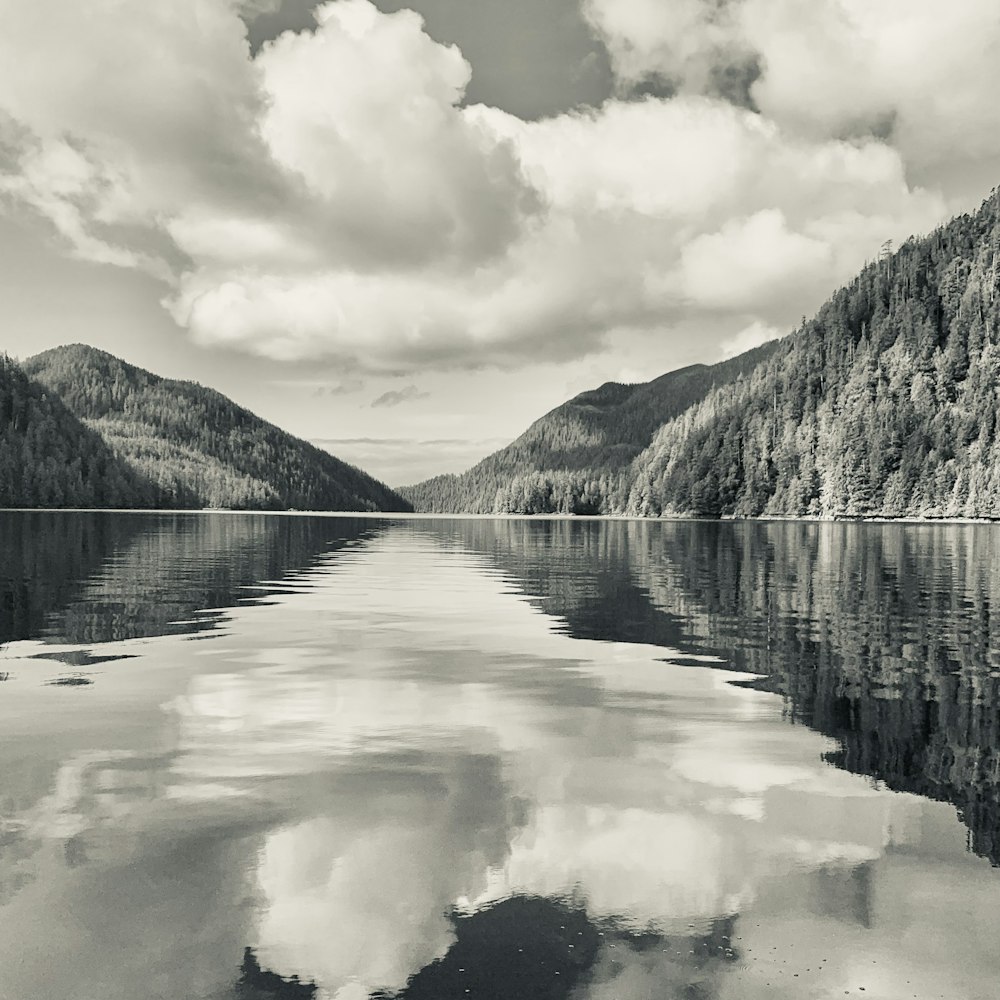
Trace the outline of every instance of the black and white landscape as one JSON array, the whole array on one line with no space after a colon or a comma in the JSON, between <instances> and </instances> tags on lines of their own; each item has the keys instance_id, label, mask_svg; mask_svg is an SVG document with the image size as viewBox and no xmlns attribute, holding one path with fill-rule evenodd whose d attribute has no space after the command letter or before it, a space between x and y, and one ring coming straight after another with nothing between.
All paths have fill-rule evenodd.
<instances>
[{"instance_id":1,"label":"black and white landscape","mask_svg":"<svg viewBox=\"0 0 1000 1000\"><path fill-rule=\"evenodd\" d=\"M989 0L559 0L0 0L0 252L5 322L0 341L0 1000L997 1000L1000 970L1000 230L1000 12Z\"/></svg>"}]
</instances>

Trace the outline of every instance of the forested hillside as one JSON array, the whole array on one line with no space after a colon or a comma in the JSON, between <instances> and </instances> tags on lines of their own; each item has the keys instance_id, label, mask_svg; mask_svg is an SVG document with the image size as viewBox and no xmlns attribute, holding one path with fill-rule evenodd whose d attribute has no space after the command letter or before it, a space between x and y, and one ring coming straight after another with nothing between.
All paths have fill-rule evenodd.
<instances>
[{"instance_id":1,"label":"forested hillside","mask_svg":"<svg viewBox=\"0 0 1000 1000\"><path fill-rule=\"evenodd\" d=\"M597 513L603 510L602 497L629 489L628 465L649 444L658 428L702 398L716 386L723 385L748 372L775 351L776 344L768 344L714 366L696 365L670 372L650 382L631 385L610 382L575 397L534 422L516 441L485 459L464 474L440 476L400 491L421 511L517 512L528 513L551 512Z\"/></svg>"},{"instance_id":2,"label":"forested hillside","mask_svg":"<svg viewBox=\"0 0 1000 1000\"><path fill-rule=\"evenodd\" d=\"M914 238L865 268L851 284L837 291L812 319L779 343L727 362L729 375L692 392L686 381L694 370L699 380L725 368L683 369L643 387L607 386L572 401L541 420L511 446L459 477L440 477L405 491L419 510L606 513L651 516L1000 517L1000 293L1000 193L994 192L976 214L960 216L925 238ZM658 430L644 441L623 416L639 392L660 384L671 394ZM559 464L539 441L558 432L566 439L564 454L584 454L582 465ZM595 410L621 433L594 434L582 413Z\"/></svg>"},{"instance_id":3,"label":"forested hillside","mask_svg":"<svg viewBox=\"0 0 1000 1000\"><path fill-rule=\"evenodd\" d=\"M910 240L894 254L868 266L747 379L717 390L660 430L651 445L634 463L628 497L607 497L607 507L631 514L760 515L1000 517L1000 431L998 414L1000 359L1000 192L995 192L975 215L960 216L928 237Z\"/></svg>"},{"instance_id":4,"label":"forested hillside","mask_svg":"<svg viewBox=\"0 0 1000 1000\"><path fill-rule=\"evenodd\" d=\"M99 434L86 426L65 407L57 395L30 379L15 362L0 353L0 508L25 507L145 507L154 505L158 496L155 487L129 466L118 459Z\"/></svg>"},{"instance_id":5,"label":"forested hillside","mask_svg":"<svg viewBox=\"0 0 1000 1000\"><path fill-rule=\"evenodd\" d=\"M242 509L407 510L410 506L389 488L350 465L268 423L215 391L190 382L166 380L85 345L72 345L45 352L23 363L25 373L61 400L68 410L97 434L138 480L151 484L157 506L184 508L221 507ZM94 506L115 505L95 501Z\"/></svg>"}]
</instances>

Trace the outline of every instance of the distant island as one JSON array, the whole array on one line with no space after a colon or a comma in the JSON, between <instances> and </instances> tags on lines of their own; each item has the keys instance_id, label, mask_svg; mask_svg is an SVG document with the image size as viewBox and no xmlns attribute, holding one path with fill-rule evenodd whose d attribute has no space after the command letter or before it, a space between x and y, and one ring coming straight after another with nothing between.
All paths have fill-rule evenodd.
<instances>
[{"instance_id":1,"label":"distant island","mask_svg":"<svg viewBox=\"0 0 1000 1000\"><path fill-rule=\"evenodd\" d=\"M46 351L20 364L0 354L0 508L227 508L231 509L405 512L412 506L390 488L356 468L269 423L215 391L190 382L165 379L91 347L77 344Z\"/></svg>"},{"instance_id":2,"label":"distant island","mask_svg":"<svg viewBox=\"0 0 1000 1000\"><path fill-rule=\"evenodd\" d=\"M959 216L924 239L911 238L893 254L889 248L788 337L718 365L686 368L640 386L611 383L578 396L536 421L521 437L461 475L442 476L399 490L420 512L567 513L630 516L888 518L999 518L1000 506L1000 191L994 191L975 214Z\"/></svg>"}]
</instances>

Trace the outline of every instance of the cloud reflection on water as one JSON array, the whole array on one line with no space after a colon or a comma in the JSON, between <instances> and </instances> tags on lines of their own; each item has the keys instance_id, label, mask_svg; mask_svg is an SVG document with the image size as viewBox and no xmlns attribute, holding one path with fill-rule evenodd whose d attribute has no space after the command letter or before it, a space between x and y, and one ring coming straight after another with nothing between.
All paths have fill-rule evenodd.
<instances>
[{"instance_id":1,"label":"cloud reflection on water","mask_svg":"<svg viewBox=\"0 0 1000 1000\"><path fill-rule=\"evenodd\" d=\"M948 809L908 796L882 792L822 761L831 741L783 722L776 698L730 685L722 674L662 663L662 648L579 641L554 631L550 621L512 594L501 577L454 553L442 571L439 552L401 533L358 554L351 573L323 579L282 612L306 626L334 606L339 616L334 647L319 633L289 650L261 646L245 672L196 677L184 710L179 775L220 780L314 767L319 756L333 769L366 754L371 781L339 794L322 819L308 819L267 836L257 877L267 901L258 932L260 953L269 965L315 979L330 995L349 1000L378 988L401 989L409 975L446 951L453 939L444 913L454 901L475 908L518 892L559 898L574 892L586 900L589 914L675 931L746 911L783 879L797 884L803 897L824 895L815 873L850 881L886 856L927 851L926 817ZM495 761L495 785L482 785L474 815L494 822L493 853L474 848L444 807L427 814L428 797L384 789L379 757L390 760L403 749L442 756L426 765L443 781L468 754ZM945 823L959 878L966 864L958 825ZM490 813L484 804L497 797L527 804L520 823L511 822L516 808ZM834 920L864 925L870 906L852 901ZM751 965L738 979L745 997L766 965ZM376 632L361 626L365 612L384 622ZM786 949L804 936L786 927ZM412 584L434 578L435 588Z\"/></svg>"},{"instance_id":2,"label":"cloud reflection on water","mask_svg":"<svg viewBox=\"0 0 1000 1000\"><path fill-rule=\"evenodd\" d=\"M15 978L64 986L84 974L110 1000L135 996L221 996L249 942L266 968L317 982L324 997L361 1000L377 989L403 990L409 977L453 948L456 931L448 910L473 911L516 894L581 901L590 919L656 933L673 942L667 952L619 940L601 946L577 1000L637 998L699 982L706 998L830 997L861 988L880 998L946 995L990 999L1000 963L985 939L1000 902L988 865L966 855L962 828L951 807L880 789L823 761L833 741L784 721L779 698L729 684L732 674L663 662L664 648L574 639L517 594L507 579L480 559L400 526L319 566L270 606L233 610L229 636L203 645L182 691L162 700L160 751L94 752L66 760L52 794L31 813L31 830L64 850L73 842L90 863L72 871L42 857L47 882L19 892L10 911L40 938L54 898L65 919L48 927L46 953L21 954ZM739 937L740 960L699 964L673 946L729 921ZM180 637L164 637L143 648L143 662L154 667L192 656ZM114 725L115 676L93 690L95 710ZM130 949L126 963L99 968L120 935ZM95 955L93 965L71 967L79 953Z\"/></svg>"}]
</instances>

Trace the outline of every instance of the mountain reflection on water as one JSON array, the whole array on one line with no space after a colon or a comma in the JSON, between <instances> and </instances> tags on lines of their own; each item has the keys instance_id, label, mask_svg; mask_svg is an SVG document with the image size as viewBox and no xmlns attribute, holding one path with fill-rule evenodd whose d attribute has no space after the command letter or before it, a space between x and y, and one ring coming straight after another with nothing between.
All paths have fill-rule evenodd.
<instances>
[{"instance_id":1,"label":"mountain reflection on water","mask_svg":"<svg viewBox=\"0 0 1000 1000\"><path fill-rule=\"evenodd\" d=\"M185 515L0 514L0 537L15 555L0 568L5 647L0 655L0 930L0 998L264 1000L627 999L653 997L746 1000L852 997L995 1000L1000 973L1000 873L996 869L997 638L989 620L996 546L991 528L427 520ZM88 685L47 684L57 672L87 674Z\"/></svg>"},{"instance_id":2,"label":"mountain reflection on water","mask_svg":"<svg viewBox=\"0 0 1000 1000\"><path fill-rule=\"evenodd\" d=\"M17 639L41 638L46 641L84 644L169 634L201 632L218 626L231 605L265 599L275 586L248 590L264 581L279 581L309 567L321 554L362 539L378 530L377 523L353 518L335 519L273 517L265 515L199 516L186 513L36 512L0 513L0 644Z\"/></svg>"},{"instance_id":3,"label":"mountain reflection on water","mask_svg":"<svg viewBox=\"0 0 1000 1000\"><path fill-rule=\"evenodd\" d=\"M883 781L890 787L954 803L969 829L972 850L1000 865L1000 623L993 617L1000 606L1000 533L993 526L695 522L481 522L452 522L451 531L465 546L487 553L550 613L565 619L567 632L580 637L661 644L722 657L729 668L763 675L754 686L782 695L788 716L838 740L826 759L845 769Z\"/></svg>"}]
</instances>

